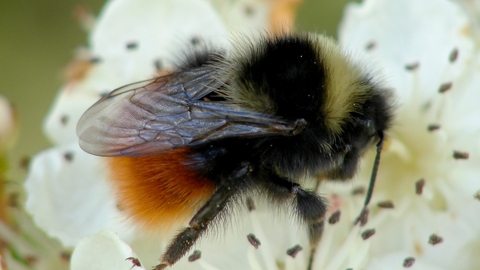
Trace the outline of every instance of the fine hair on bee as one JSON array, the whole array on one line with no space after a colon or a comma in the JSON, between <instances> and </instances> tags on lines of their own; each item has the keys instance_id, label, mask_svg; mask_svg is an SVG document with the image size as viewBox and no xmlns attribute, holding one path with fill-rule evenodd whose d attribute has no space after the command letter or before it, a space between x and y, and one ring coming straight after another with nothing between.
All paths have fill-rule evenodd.
<instances>
[{"instance_id":1,"label":"fine hair on bee","mask_svg":"<svg viewBox=\"0 0 480 270\"><path fill-rule=\"evenodd\" d=\"M210 50L207 46L186 58L176 71L160 77L122 87L103 97L82 116L77 127L81 147L91 154L108 157L110 176L123 212L138 224L152 230L162 226L182 228L169 244L155 269L163 269L174 264L190 250L196 241L216 223L220 217L226 218L239 201L245 201L247 196L265 196L271 204L292 207L296 215L307 227L311 249L309 270L312 266L314 253L321 236L328 202L313 190L304 188L299 181L304 178L346 180L354 176L363 153L376 144L377 154L364 206L365 210L372 194L385 131L390 127L393 116L390 92L383 88L370 73L350 59L332 39L322 35L303 33L286 33L275 36L265 35L259 39L232 45L228 50Z\"/></svg>"}]
</instances>

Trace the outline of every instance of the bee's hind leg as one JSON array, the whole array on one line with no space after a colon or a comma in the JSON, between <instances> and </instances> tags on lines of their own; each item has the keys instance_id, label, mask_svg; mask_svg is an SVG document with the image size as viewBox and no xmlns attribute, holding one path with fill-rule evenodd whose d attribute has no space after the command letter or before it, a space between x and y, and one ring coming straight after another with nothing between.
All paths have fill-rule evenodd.
<instances>
[{"instance_id":1,"label":"bee's hind leg","mask_svg":"<svg viewBox=\"0 0 480 270\"><path fill-rule=\"evenodd\" d=\"M217 189L210 199L204 204L190 221L189 226L185 228L179 233L175 237L171 242L162 256L160 260L160 264L154 267L155 270L162 270L169 266L173 265L187 253L198 239L205 233L209 226L215 218L225 207L238 190L234 187L238 185L238 181L242 181L250 172L251 168L248 163L244 163L227 177L222 180Z\"/></svg>"}]
</instances>

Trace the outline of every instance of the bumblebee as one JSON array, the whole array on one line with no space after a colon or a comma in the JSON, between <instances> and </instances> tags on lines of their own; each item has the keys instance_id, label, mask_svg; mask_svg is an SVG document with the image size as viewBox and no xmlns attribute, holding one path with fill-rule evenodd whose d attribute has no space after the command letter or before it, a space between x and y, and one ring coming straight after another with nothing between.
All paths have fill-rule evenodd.
<instances>
[{"instance_id":1,"label":"bumblebee","mask_svg":"<svg viewBox=\"0 0 480 270\"><path fill-rule=\"evenodd\" d=\"M292 33L274 36L266 36L256 41L242 41L227 51L208 49L198 51L188 57L176 71L157 78L128 85L115 90L98 101L80 119L77 128L81 148L91 154L108 157L111 178L122 210L137 223L150 229L187 225L174 237L160 259L156 269L163 269L174 264L188 252L196 241L221 217L228 217L229 210L247 197L266 196L271 203L291 207L308 229L312 251L320 240L328 202L313 190L304 189L298 180L304 178L351 179L356 172L362 153L377 142L377 158L373 169L371 184L365 203L366 208L371 197L384 136L392 121L391 93L377 83L370 73L350 59L333 40L325 36L305 33Z\"/></svg>"}]
</instances>

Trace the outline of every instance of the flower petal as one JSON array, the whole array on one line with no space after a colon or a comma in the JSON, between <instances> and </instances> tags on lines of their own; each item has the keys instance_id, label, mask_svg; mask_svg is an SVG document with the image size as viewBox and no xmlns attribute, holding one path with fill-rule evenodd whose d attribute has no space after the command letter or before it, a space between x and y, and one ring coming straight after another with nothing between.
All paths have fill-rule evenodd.
<instances>
[{"instance_id":1,"label":"flower petal","mask_svg":"<svg viewBox=\"0 0 480 270\"><path fill-rule=\"evenodd\" d=\"M25 188L28 195L26 206L27 210L32 213L35 222L52 236L60 239L65 246L75 246L83 236L95 233L105 228L114 228L125 237L129 235L124 227L120 225L121 221L111 190L106 180L106 176L100 158L85 153L75 144L53 148L39 153L33 159L25 184Z\"/></svg>"},{"instance_id":2,"label":"flower petal","mask_svg":"<svg viewBox=\"0 0 480 270\"><path fill-rule=\"evenodd\" d=\"M468 18L459 5L452 1L426 0L422 1L408 0L368 0L360 4L350 4L346 9L339 33L341 43L354 52L368 52L368 58L379 63L390 85L396 89L400 105L410 101L412 84L419 83L420 93L419 102L423 104L429 98L437 92L441 83L452 79L445 77L444 72L451 67L449 57L456 48L459 52L455 65L460 66L466 63L472 54L474 47ZM413 66L418 64L418 76L406 71L408 65Z\"/></svg>"},{"instance_id":3,"label":"flower petal","mask_svg":"<svg viewBox=\"0 0 480 270\"><path fill-rule=\"evenodd\" d=\"M209 0L219 12L225 24L228 28L231 34L236 35L239 33L261 33L270 28L269 23L272 1L244 0L231 1L215 0Z\"/></svg>"},{"instance_id":4,"label":"flower petal","mask_svg":"<svg viewBox=\"0 0 480 270\"><path fill-rule=\"evenodd\" d=\"M96 83L89 78L82 82L76 82L66 86L60 91L56 98L56 99L45 120L44 127L44 132L53 143L58 144L65 144L77 141L76 130L76 125L81 116L89 106L99 99L100 95L94 93L97 88L93 85Z\"/></svg>"},{"instance_id":5,"label":"flower petal","mask_svg":"<svg viewBox=\"0 0 480 270\"><path fill-rule=\"evenodd\" d=\"M90 50L91 64L84 76L78 81L70 81L63 87L45 121L45 131L49 138L56 144L67 143L78 140L74 129L83 112L103 95L123 85L157 76L157 71L171 69L182 60L181 56L196 46L196 42L204 42L205 44L226 45L227 33L220 18L209 4L202 0L167 0L163 1L147 0L140 5L135 1L129 0L108 1L90 36Z\"/></svg>"},{"instance_id":6,"label":"flower petal","mask_svg":"<svg viewBox=\"0 0 480 270\"><path fill-rule=\"evenodd\" d=\"M136 270L145 269L138 260L137 256L133 250L124 242L119 238L117 234L109 230L104 230L97 234L88 236L82 239L75 249L71 259L71 269L74 270L94 269L103 270Z\"/></svg>"},{"instance_id":7,"label":"flower petal","mask_svg":"<svg viewBox=\"0 0 480 270\"><path fill-rule=\"evenodd\" d=\"M150 0L143 1L140 6L137 1L131 0L108 1L91 35L90 40L93 55L105 61L114 61L115 65L109 70L113 76L122 80L125 84L149 78L157 72L159 63L165 69L172 68L178 61L183 52L187 51L198 42L204 41L208 44L221 44L226 42L226 31L221 20L209 3L202 0L166 0L162 1Z\"/></svg>"}]
</instances>

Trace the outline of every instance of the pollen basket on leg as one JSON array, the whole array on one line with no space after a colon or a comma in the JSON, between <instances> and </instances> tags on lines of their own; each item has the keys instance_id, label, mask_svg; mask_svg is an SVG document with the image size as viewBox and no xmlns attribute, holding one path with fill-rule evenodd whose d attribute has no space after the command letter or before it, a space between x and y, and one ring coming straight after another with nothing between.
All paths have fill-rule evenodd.
<instances>
[{"instance_id":1,"label":"pollen basket on leg","mask_svg":"<svg viewBox=\"0 0 480 270\"><path fill-rule=\"evenodd\" d=\"M165 154L149 156L131 157L116 157L107 159L110 171L110 178L114 185L121 209L136 223L150 231L168 231L188 221L196 211L198 207L204 204L212 195L215 189L214 183L200 176L198 172L190 168L187 158L190 150L185 147Z\"/></svg>"}]
</instances>

